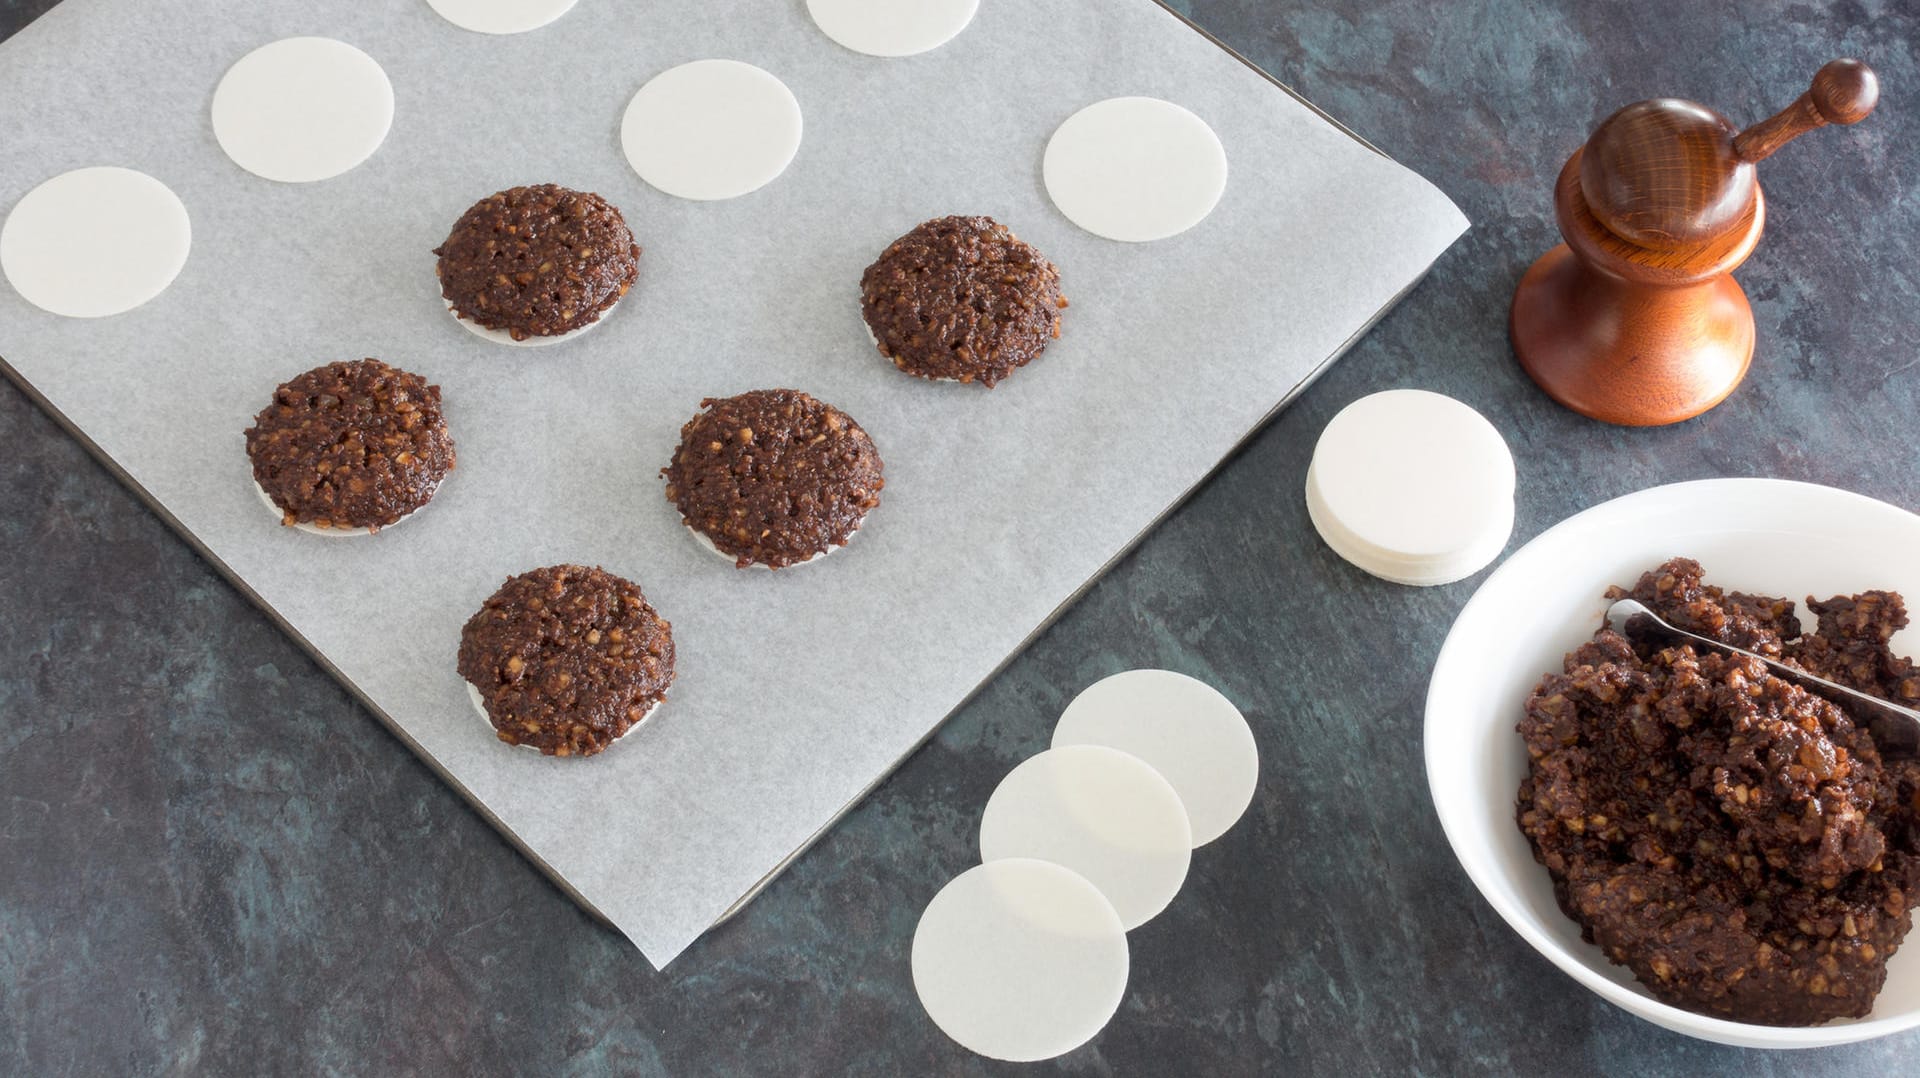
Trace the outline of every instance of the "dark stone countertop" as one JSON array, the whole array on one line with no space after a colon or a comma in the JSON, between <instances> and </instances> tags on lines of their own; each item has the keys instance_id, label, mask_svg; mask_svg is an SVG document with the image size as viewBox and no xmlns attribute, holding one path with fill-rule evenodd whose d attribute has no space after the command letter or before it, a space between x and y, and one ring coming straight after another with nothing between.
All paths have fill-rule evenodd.
<instances>
[{"instance_id":1,"label":"dark stone countertop","mask_svg":"<svg viewBox=\"0 0 1920 1078\"><path fill-rule=\"evenodd\" d=\"M1457 199L1475 226L1403 304L747 911L657 974L619 937L584 915L14 388L0 386L0 1074L28 1075L413 1073L968 1074L997 1069L948 1043L914 1002L904 953L919 911L942 883L974 862L977 815L999 777L1045 744L1055 715L1079 687L1123 667L1164 666L1204 677L1244 707L1262 740L1262 783L1249 817L1199 854L1173 907L1131 936L1134 971L1120 1014L1092 1044L1036 1071L1084 1074L1910 1072L1920 1033L1839 1049L1769 1055L1690 1041L1617 1011L1548 965L1496 917L1455 863L1429 806L1420 751L1425 678L1446 630L1476 582L1418 591L1368 579L1314 540L1298 493L1312 439L1340 405L1377 388L1426 386L1475 404L1508 434L1520 463L1518 544L1583 506L1664 481L1747 473L1819 481L1920 509L1920 6L1912 0L1767 0L1711 5L1655 0L1397 0L1311 4L1193 0L1192 17ZM1753 375L1731 401L1702 419L1659 431L1604 428L1559 409L1530 386L1505 343L1506 304L1521 270L1554 241L1548 189L1565 156L1612 107L1652 95L1689 96L1751 121L1791 101L1821 61L1862 55L1883 77L1882 107L1862 128L1814 134L1765 166L1770 232L1744 272L1761 342ZM0 0L0 34L18 28L50 0Z\"/></svg>"}]
</instances>

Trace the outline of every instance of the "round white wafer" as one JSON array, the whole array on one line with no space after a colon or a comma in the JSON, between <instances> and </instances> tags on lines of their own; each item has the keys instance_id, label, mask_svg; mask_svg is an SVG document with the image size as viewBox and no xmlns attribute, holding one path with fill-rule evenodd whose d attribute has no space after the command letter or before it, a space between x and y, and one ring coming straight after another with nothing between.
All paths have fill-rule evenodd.
<instances>
[{"instance_id":1,"label":"round white wafer","mask_svg":"<svg viewBox=\"0 0 1920 1078\"><path fill-rule=\"evenodd\" d=\"M971 1052L1005 1061L1030 1062L1061 1055L1087 1042L1111 1019L1124 995L1129 966L1128 945L1118 914L1097 887L1065 867L1033 859L1007 859L976 866L949 882L930 902L917 925L910 950L914 988L926 1012L943 1032Z\"/></svg>"},{"instance_id":2,"label":"round white wafer","mask_svg":"<svg viewBox=\"0 0 1920 1078\"><path fill-rule=\"evenodd\" d=\"M488 730L489 735L498 739L498 728L494 726L486 708L485 700L479 689L471 683L463 680L472 706ZM628 730L625 734L611 742L603 752L611 750L625 740L656 714L664 701L656 700L648 709ZM537 753L539 749L531 744L500 742L504 745Z\"/></svg>"},{"instance_id":3,"label":"round white wafer","mask_svg":"<svg viewBox=\"0 0 1920 1078\"><path fill-rule=\"evenodd\" d=\"M372 529L361 527L324 527L307 522L296 522L290 526L302 532L333 538L355 537L377 534ZM254 488L261 502L270 510L276 521L284 524L285 518L284 512L255 480ZM417 509L405 514L391 523L382 526L379 531L383 532L400 525L419 513Z\"/></svg>"},{"instance_id":4,"label":"round white wafer","mask_svg":"<svg viewBox=\"0 0 1920 1078\"><path fill-rule=\"evenodd\" d=\"M515 340L508 331L488 328L468 318L461 317L450 302L445 302L448 312L460 326L476 336L494 343L517 347L545 347L576 339L598 326L611 316L621 301L617 300L592 321L561 334L553 335L531 335L522 340Z\"/></svg>"},{"instance_id":5,"label":"round white wafer","mask_svg":"<svg viewBox=\"0 0 1920 1078\"><path fill-rule=\"evenodd\" d=\"M212 100L212 127L220 146L234 162L255 175L280 182L313 182L338 176L368 159L386 138L394 116L394 92L382 67L367 54L344 42L322 37L292 37L261 46L237 61L220 81Z\"/></svg>"},{"instance_id":6,"label":"round white wafer","mask_svg":"<svg viewBox=\"0 0 1920 1078\"><path fill-rule=\"evenodd\" d=\"M1227 158L1220 140L1203 119L1177 104L1149 97L1119 97L1088 105L1064 121L1050 138L1043 158L1043 179L1050 197L1063 214L1084 230L1109 239L1131 242L1160 240L1182 233L1204 219L1220 200L1227 182Z\"/></svg>"},{"instance_id":7,"label":"round white wafer","mask_svg":"<svg viewBox=\"0 0 1920 1078\"><path fill-rule=\"evenodd\" d=\"M979 0L808 0L807 6L812 19L829 38L852 51L878 57L902 57L926 52L945 44L964 30L977 12Z\"/></svg>"},{"instance_id":8,"label":"round white wafer","mask_svg":"<svg viewBox=\"0 0 1920 1078\"><path fill-rule=\"evenodd\" d=\"M1069 745L1041 752L1020 764L1001 781L983 811L980 833L981 860L989 862L1012 857L1031 857L1063 865L1091 881L1112 903L1128 931L1153 918L1172 900L1185 878L1191 858L1192 833L1183 802L1169 782L1144 761L1120 750L1097 745Z\"/></svg>"},{"instance_id":9,"label":"round white wafer","mask_svg":"<svg viewBox=\"0 0 1920 1078\"><path fill-rule=\"evenodd\" d=\"M1232 702L1210 686L1191 677L1166 670L1140 669L1112 675L1084 689L1066 708L1054 730L1052 746L1101 745L1129 753L1152 767L1174 788L1187 812L1194 847L1210 843L1228 830L1250 804L1258 779L1258 752L1250 726Z\"/></svg>"},{"instance_id":10,"label":"round white wafer","mask_svg":"<svg viewBox=\"0 0 1920 1078\"><path fill-rule=\"evenodd\" d=\"M793 159L801 142L803 124L800 106L790 90L775 76L751 64L725 59L706 59L679 65L652 78L632 98L622 120L621 139L626 158L645 182L668 194L693 200L722 200L748 194L777 178Z\"/></svg>"},{"instance_id":11,"label":"round white wafer","mask_svg":"<svg viewBox=\"0 0 1920 1078\"><path fill-rule=\"evenodd\" d=\"M434 11L453 24L467 30L492 35L506 35L522 33L546 26L570 11L578 0L426 0Z\"/></svg>"},{"instance_id":12,"label":"round white wafer","mask_svg":"<svg viewBox=\"0 0 1920 1078\"><path fill-rule=\"evenodd\" d=\"M89 167L66 172L44 181L21 198L0 227L0 270L24 299L42 309L66 317L89 318L119 314L146 303L168 287L184 266L191 247L191 224L183 203L165 184L141 172L119 167Z\"/></svg>"}]
</instances>

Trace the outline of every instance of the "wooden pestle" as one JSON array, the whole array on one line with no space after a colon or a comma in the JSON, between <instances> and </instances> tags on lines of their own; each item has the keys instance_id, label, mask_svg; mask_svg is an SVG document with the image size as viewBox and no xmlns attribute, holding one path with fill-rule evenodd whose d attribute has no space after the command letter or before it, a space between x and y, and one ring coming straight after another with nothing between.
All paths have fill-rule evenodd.
<instances>
[{"instance_id":1,"label":"wooden pestle","mask_svg":"<svg viewBox=\"0 0 1920 1078\"><path fill-rule=\"evenodd\" d=\"M1742 131L1717 112L1692 102L1661 98L1629 105L1605 120L1563 169L1555 193L1556 218L1566 242L1543 256L1520 281L1509 320L1513 344L1524 369L1557 401L1589 417L1626 425L1660 425L1684 420L1707 410L1729 395L1745 375L1753 352L1753 320L1744 292L1730 275L1755 248L1764 226L1764 201L1753 166L1799 135L1827 124L1854 124L1873 111L1879 88L1870 68L1856 60L1836 60L1822 67L1805 93L1785 110Z\"/></svg>"}]
</instances>

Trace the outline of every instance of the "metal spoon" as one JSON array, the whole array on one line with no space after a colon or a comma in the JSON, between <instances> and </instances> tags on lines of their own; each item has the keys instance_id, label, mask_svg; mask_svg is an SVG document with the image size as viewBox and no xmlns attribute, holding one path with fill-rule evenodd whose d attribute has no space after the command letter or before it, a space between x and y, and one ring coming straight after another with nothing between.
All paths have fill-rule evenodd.
<instances>
[{"instance_id":1,"label":"metal spoon","mask_svg":"<svg viewBox=\"0 0 1920 1078\"><path fill-rule=\"evenodd\" d=\"M1606 624L1636 643L1659 646L1681 641L1766 663L1772 673L1840 706L1867 728L1883 758L1920 756L1920 712L1885 701L1766 657L1674 627L1637 600L1621 599L1612 604L1606 612Z\"/></svg>"}]
</instances>

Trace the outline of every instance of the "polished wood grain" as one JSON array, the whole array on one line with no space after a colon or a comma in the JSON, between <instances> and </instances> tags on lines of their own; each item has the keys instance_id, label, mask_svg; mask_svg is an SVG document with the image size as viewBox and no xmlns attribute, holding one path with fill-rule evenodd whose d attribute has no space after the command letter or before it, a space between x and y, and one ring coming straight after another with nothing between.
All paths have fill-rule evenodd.
<instances>
[{"instance_id":1,"label":"polished wood grain","mask_svg":"<svg viewBox=\"0 0 1920 1078\"><path fill-rule=\"evenodd\" d=\"M1878 96L1873 72L1857 60L1837 60L1820 69L1807 93L1778 115L1740 132L1725 116L1692 102L1661 98L1629 105L1604 121L1562 169L1554 193L1556 219L1565 242L1537 261L1521 279L1510 313L1510 336L1522 367L1553 399L1586 416L1616 424L1642 426L1671 424L1696 416L1724 400L1744 378L1754 351L1751 307L1732 273L1752 252L1764 230L1764 202L1753 165L1795 137L1830 123L1854 124L1871 112Z\"/></svg>"},{"instance_id":2,"label":"polished wood grain","mask_svg":"<svg viewBox=\"0 0 1920 1078\"><path fill-rule=\"evenodd\" d=\"M1693 102L1664 98L1634 103L1613 114L1596 129L1583 148L1580 178L1582 195L1595 216L1615 235L1640 246L1664 250L1683 249L1727 231L1746 211L1757 188L1752 164L1739 159L1732 148L1738 129L1727 117Z\"/></svg>"}]
</instances>

